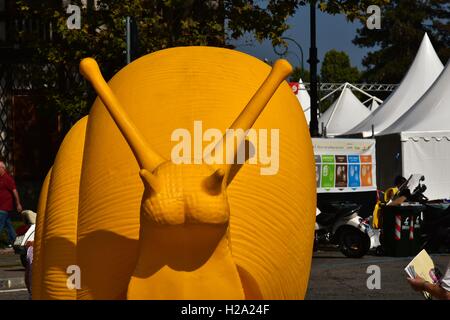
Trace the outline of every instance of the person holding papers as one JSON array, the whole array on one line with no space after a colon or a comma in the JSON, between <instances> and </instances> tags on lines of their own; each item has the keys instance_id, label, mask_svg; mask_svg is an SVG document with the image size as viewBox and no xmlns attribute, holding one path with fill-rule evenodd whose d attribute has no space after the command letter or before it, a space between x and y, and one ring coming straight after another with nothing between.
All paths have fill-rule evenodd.
<instances>
[{"instance_id":1,"label":"person holding papers","mask_svg":"<svg viewBox=\"0 0 450 320\"><path fill-rule=\"evenodd\" d=\"M423 278L416 274L414 278L406 278L413 289L414 290L420 292L426 292L436 299L445 300L450 300L450 260L445 273L440 279L435 277L437 276L433 273L434 269L430 270L430 275L433 280L435 280L435 283L432 283L423 279Z\"/></svg>"}]
</instances>

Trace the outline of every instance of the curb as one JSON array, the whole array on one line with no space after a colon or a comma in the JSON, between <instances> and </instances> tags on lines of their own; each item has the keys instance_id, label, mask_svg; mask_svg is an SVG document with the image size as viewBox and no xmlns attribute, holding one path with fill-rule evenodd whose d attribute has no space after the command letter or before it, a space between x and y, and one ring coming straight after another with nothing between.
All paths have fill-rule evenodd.
<instances>
[{"instance_id":1,"label":"curb","mask_svg":"<svg viewBox=\"0 0 450 320\"><path fill-rule=\"evenodd\" d=\"M26 288L26 285L23 277L19 277L21 278L14 278L4 279L0 279L0 290L17 289Z\"/></svg>"}]
</instances>

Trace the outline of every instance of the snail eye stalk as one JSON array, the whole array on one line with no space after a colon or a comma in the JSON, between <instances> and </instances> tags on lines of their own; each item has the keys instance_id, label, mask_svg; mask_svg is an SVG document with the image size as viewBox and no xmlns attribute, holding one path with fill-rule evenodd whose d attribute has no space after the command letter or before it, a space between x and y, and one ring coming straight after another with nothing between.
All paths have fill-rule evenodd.
<instances>
[{"instance_id":1,"label":"snail eye stalk","mask_svg":"<svg viewBox=\"0 0 450 320\"><path fill-rule=\"evenodd\" d=\"M80 72L92 85L119 129L132 150L141 169L146 169L149 175L157 166L166 161L158 153L151 149L137 128L127 114L119 101L104 79L97 63L93 58L84 58L80 64ZM147 173L145 176L148 177Z\"/></svg>"},{"instance_id":2,"label":"snail eye stalk","mask_svg":"<svg viewBox=\"0 0 450 320\"><path fill-rule=\"evenodd\" d=\"M280 85L290 73L291 75L293 68L286 59L278 59L275 63L270 73L242 111L232 124L229 129L235 130L240 129L246 131L252 128L252 127ZM232 178L228 179L233 167L237 165L231 161L234 158L237 153L239 146L241 146L245 138L245 135L241 136L238 135L236 143L234 145L234 151L231 155L232 159L227 159L226 163L233 163L224 165L223 167L227 180L227 184L231 184ZM225 134L222 139L217 145L216 148L226 145L226 139L234 139L234 136L230 137ZM236 174L238 169L237 168L234 173L233 178Z\"/></svg>"}]
</instances>

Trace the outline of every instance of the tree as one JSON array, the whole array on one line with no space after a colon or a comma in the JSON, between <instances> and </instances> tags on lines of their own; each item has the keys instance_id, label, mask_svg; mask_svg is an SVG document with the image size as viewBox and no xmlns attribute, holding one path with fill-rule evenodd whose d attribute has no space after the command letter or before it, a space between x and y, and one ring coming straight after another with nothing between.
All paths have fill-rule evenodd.
<instances>
[{"instance_id":1,"label":"tree","mask_svg":"<svg viewBox=\"0 0 450 320\"><path fill-rule=\"evenodd\" d=\"M92 90L78 74L78 63L83 57L92 56L98 60L105 78L109 78L125 65L125 16L131 16L138 22L140 55L171 47L189 45L210 45L228 47L229 40L238 38L247 32L253 33L258 41L269 39L275 44L281 42L281 36L289 27L286 21L301 6L306 5L308 1L294 0L270 0L264 1L242 0L111 0L97 0L96 10L88 10L94 1L71 0L69 4L81 7L81 29L68 29L67 24L68 14L61 0L38 1L34 0L16 0L20 18L37 21L43 27L37 32L18 32L17 37L21 43L37 49L36 62L45 66L39 73L33 75L35 82L34 88L39 87L46 100L43 105L64 115L72 123L88 112L95 96ZM365 0L361 1L345 0L317 1L320 10L333 14L344 12L350 20L363 18L368 5L386 3L388 0ZM50 25L52 32L43 37L39 32L50 29Z\"/></svg>"},{"instance_id":2,"label":"tree","mask_svg":"<svg viewBox=\"0 0 450 320\"><path fill-rule=\"evenodd\" d=\"M363 64L366 69L363 78L369 82L390 83L399 83L407 71L415 56L425 32L427 32L441 59L446 62L450 56L450 32L449 17L450 5L447 0L393 0L387 5L382 7L381 22L381 29L370 30L365 27L360 28L353 42L360 47L376 48L376 50L369 53L363 58Z\"/></svg>"},{"instance_id":3,"label":"tree","mask_svg":"<svg viewBox=\"0 0 450 320\"><path fill-rule=\"evenodd\" d=\"M309 82L310 80L310 74L309 70L303 70L299 67L295 67L292 73L289 78L290 81L295 82L299 81L299 79L302 79L303 82Z\"/></svg>"},{"instance_id":4,"label":"tree","mask_svg":"<svg viewBox=\"0 0 450 320\"><path fill-rule=\"evenodd\" d=\"M355 83L359 82L360 78L360 72L356 67L352 67L351 65L349 56L344 52L339 51L335 50L329 50L325 55L324 60L322 64L321 71L321 82L330 83L343 83L347 82L351 83ZM340 92L337 92L326 99L320 102L320 108L321 112L325 112L339 96Z\"/></svg>"},{"instance_id":5,"label":"tree","mask_svg":"<svg viewBox=\"0 0 450 320\"><path fill-rule=\"evenodd\" d=\"M357 68L351 66L349 56L345 52L341 52L336 50L329 50L325 55L324 60L322 64L321 71L321 81L324 82L337 83L341 83L345 82L354 83L358 82L360 76L359 72Z\"/></svg>"}]
</instances>

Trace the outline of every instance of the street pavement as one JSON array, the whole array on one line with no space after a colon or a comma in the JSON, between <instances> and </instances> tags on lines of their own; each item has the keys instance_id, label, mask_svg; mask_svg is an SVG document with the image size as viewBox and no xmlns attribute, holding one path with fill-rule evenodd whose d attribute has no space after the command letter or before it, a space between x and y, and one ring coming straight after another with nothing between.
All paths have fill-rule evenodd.
<instances>
[{"instance_id":1,"label":"street pavement","mask_svg":"<svg viewBox=\"0 0 450 320\"><path fill-rule=\"evenodd\" d=\"M28 293L25 285L24 278L24 269L21 264L19 256L14 254L14 251L11 249L0 249L0 300L28 300Z\"/></svg>"},{"instance_id":2,"label":"street pavement","mask_svg":"<svg viewBox=\"0 0 450 320\"><path fill-rule=\"evenodd\" d=\"M332 300L336 299L343 300L423 300L423 296L419 293L413 291L406 280L406 274L404 269L413 257L390 257L371 255L367 255L360 259L351 259L346 257L340 252L334 249L329 249L314 253L311 273L308 290L306 296L306 300ZM368 266L375 266L379 267L380 275L380 289L374 289L370 290L367 285L368 280L374 273L370 268L368 273ZM447 265L450 261L450 254L445 255L430 255L436 265L440 270L444 271ZM369 280L369 284L373 284L373 277Z\"/></svg>"},{"instance_id":3,"label":"street pavement","mask_svg":"<svg viewBox=\"0 0 450 320\"><path fill-rule=\"evenodd\" d=\"M21 289L16 289L4 290L0 290L0 300L29 300L28 295L27 289L23 288Z\"/></svg>"},{"instance_id":4,"label":"street pavement","mask_svg":"<svg viewBox=\"0 0 450 320\"><path fill-rule=\"evenodd\" d=\"M21 264L19 256L14 254L13 249L0 249L0 290L9 289L15 289L24 287L24 268Z\"/></svg>"},{"instance_id":5,"label":"street pavement","mask_svg":"<svg viewBox=\"0 0 450 320\"><path fill-rule=\"evenodd\" d=\"M340 252L332 247L314 253L310 278L306 298L308 300L399 300L423 300L421 294L412 291L406 280L404 268L410 261L412 257L399 258L368 255L360 259L353 259L347 258ZM28 296L23 279L24 269L21 265L19 257L10 250L0 250L0 300L28 300ZM367 273L368 266L378 266L380 271L380 289L368 289L367 282L372 273ZM450 260L450 255L431 255L435 265L444 270Z\"/></svg>"}]
</instances>

